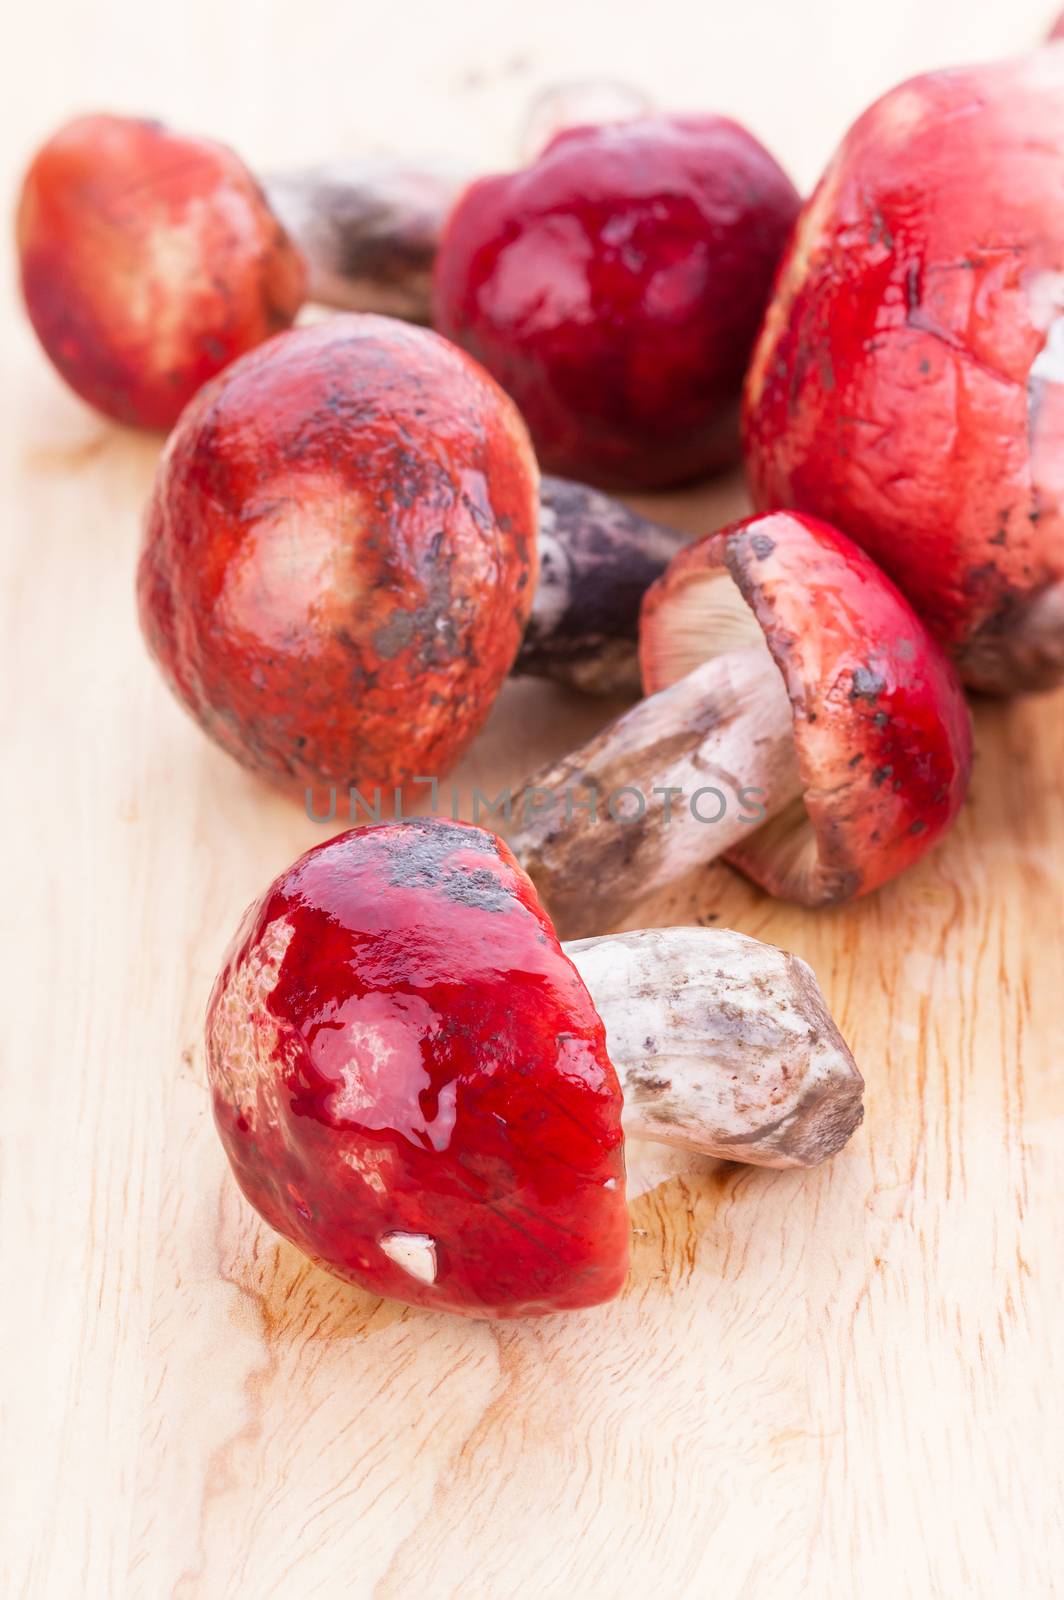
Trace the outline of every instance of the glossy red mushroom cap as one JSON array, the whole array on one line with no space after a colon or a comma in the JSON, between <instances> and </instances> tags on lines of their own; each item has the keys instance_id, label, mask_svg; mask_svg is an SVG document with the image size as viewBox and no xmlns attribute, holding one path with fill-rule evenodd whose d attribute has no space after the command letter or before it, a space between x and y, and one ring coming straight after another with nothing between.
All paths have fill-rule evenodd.
<instances>
[{"instance_id":1,"label":"glossy red mushroom cap","mask_svg":"<svg viewBox=\"0 0 1064 1600\"><path fill-rule=\"evenodd\" d=\"M479 730L517 653L538 577L538 470L527 434L512 402L472 360L432 332L378 316L338 316L280 336L235 363L189 405L167 443L148 508L138 584L141 622L146 639L172 690L210 736L253 772L298 792L318 786L359 786L371 807L374 789L444 775Z\"/></svg>"},{"instance_id":2,"label":"glossy red mushroom cap","mask_svg":"<svg viewBox=\"0 0 1064 1600\"><path fill-rule=\"evenodd\" d=\"M769 152L741 126L724 117L671 115L565 129L524 171L481 178L456 202L441 240L433 279L434 325L481 360L521 406L545 470L610 486L661 488L725 465L738 451L738 395L776 266L799 204L797 193Z\"/></svg>"},{"instance_id":3,"label":"glossy red mushroom cap","mask_svg":"<svg viewBox=\"0 0 1064 1600\"><path fill-rule=\"evenodd\" d=\"M235 154L219 144L179 135L150 120L95 114L71 121L39 150L25 176L16 219L23 296L40 343L66 382L93 407L122 422L146 428L167 429L200 386L236 357L291 324L304 299L305 273L302 258L269 208L254 178Z\"/></svg>"},{"instance_id":4,"label":"glossy red mushroom cap","mask_svg":"<svg viewBox=\"0 0 1064 1600\"><path fill-rule=\"evenodd\" d=\"M971 767L972 737L969 712L954 670L908 602L866 555L835 529L809 516L777 512L740 521L683 549L644 599L640 655L647 693L665 688L705 660L762 636L784 679L792 705L796 747L804 794L792 807L757 829L727 858L772 894L808 904L834 903L867 893L907 869L945 832L965 799Z\"/></svg>"},{"instance_id":5,"label":"glossy red mushroom cap","mask_svg":"<svg viewBox=\"0 0 1064 1600\"><path fill-rule=\"evenodd\" d=\"M603 1025L526 877L502 842L483 830L437 819L354 830L308 852L249 909L215 986L207 1018L208 1067L218 1130L244 1195L268 1222L324 1268L372 1292L428 1307L487 1317L534 1315L598 1304L617 1294L626 1276L628 1252L620 1089L606 1052Z\"/></svg>"}]
</instances>

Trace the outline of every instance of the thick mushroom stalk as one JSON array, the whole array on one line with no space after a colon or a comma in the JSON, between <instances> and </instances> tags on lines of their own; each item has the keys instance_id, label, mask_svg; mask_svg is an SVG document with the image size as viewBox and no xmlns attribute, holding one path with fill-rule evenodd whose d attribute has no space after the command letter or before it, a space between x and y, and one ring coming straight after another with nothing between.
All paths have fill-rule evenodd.
<instances>
[{"instance_id":1,"label":"thick mushroom stalk","mask_svg":"<svg viewBox=\"0 0 1064 1600\"><path fill-rule=\"evenodd\" d=\"M422 323L430 322L430 277L442 229L454 202L470 176L459 170L427 161L417 164L367 157L334 162L295 171L270 175L261 181L269 205L302 252L308 268L308 298L321 304L342 309L378 312Z\"/></svg>"},{"instance_id":2,"label":"thick mushroom stalk","mask_svg":"<svg viewBox=\"0 0 1064 1600\"><path fill-rule=\"evenodd\" d=\"M777 1166L814 1164L837 1150L861 1120L861 1079L805 965L743 936L703 929L654 930L563 947L531 884L503 843L480 828L428 819L354 830L308 852L272 884L245 916L214 988L207 1016L208 1068L219 1134L243 1193L270 1224L340 1278L425 1307L491 1317L536 1315L599 1304L621 1291L628 1265L624 1139L669 1142L672 1148Z\"/></svg>"},{"instance_id":3,"label":"thick mushroom stalk","mask_svg":"<svg viewBox=\"0 0 1064 1600\"><path fill-rule=\"evenodd\" d=\"M703 1155L771 1167L819 1165L843 1146L863 1119L862 1078L827 1008L810 967L797 957L731 930L673 926L595 937L563 945L585 983L606 1026L607 1049L623 1090L622 1124L626 1138L656 1141Z\"/></svg>"},{"instance_id":4,"label":"thick mushroom stalk","mask_svg":"<svg viewBox=\"0 0 1064 1600\"><path fill-rule=\"evenodd\" d=\"M638 652L639 619L643 595L687 541L681 533L644 517L604 493L567 480L544 476L540 483L539 578L530 616L513 669L515 675L548 678L591 694L637 693L641 685Z\"/></svg>"},{"instance_id":5,"label":"thick mushroom stalk","mask_svg":"<svg viewBox=\"0 0 1064 1600\"><path fill-rule=\"evenodd\" d=\"M579 936L622 919L644 898L736 846L764 819L777 816L802 794L790 702L782 679L765 646L752 643L702 664L673 685L637 704L574 752L539 770L513 801L508 841L567 936Z\"/></svg>"},{"instance_id":6,"label":"thick mushroom stalk","mask_svg":"<svg viewBox=\"0 0 1064 1600\"><path fill-rule=\"evenodd\" d=\"M640 652L648 698L574 753L536 774L512 801L509 843L537 884L567 937L580 936L627 915L644 895L723 855L774 895L811 905L836 903L870 891L912 864L950 824L966 793L971 757L971 722L954 672L907 602L868 558L828 525L784 512L744 521L683 549L644 599Z\"/></svg>"}]
</instances>

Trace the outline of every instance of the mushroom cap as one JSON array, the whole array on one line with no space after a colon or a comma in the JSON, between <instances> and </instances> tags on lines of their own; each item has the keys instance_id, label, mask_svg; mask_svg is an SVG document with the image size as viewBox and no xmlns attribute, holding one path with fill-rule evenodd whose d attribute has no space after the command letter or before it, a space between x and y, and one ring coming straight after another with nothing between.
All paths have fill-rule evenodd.
<instances>
[{"instance_id":1,"label":"mushroom cap","mask_svg":"<svg viewBox=\"0 0 1064 1600\"><path fill-rule=\"evenodd\" d=\"M767 150L741 126L725 117L672 115L564 129L525 170L480 178L456 202L441 239L433 280L433 323L482 362L515 398L526 418L544 469L609 487L659 487L697 477L738 454L737 405L746 364L799 200L791 182Z\"/></svg>"},{"instance_id":2,"label":"mushroom cap","mask_svg":"<svg viewBox=\"0 0 1064 1600\"><path fill-rule=\"evenodd\" d=\"M1046 47L1021 59L930 73L900 85L866 111L845 138L796 224L749 369L744 399L744 447L755 503L761 509L786 506L825 518L865 548L903 590L957 660L968 683L996 692L1044 686L1064 678L1064 73L1064 51Z\"/></svg>"},{"instance_id":3,"label":"mushroom cap","mask_svg":"<svg viewBox=\"0 0 1064 1600\"><path fill-rule=\"evenodd\" d=\"M222 145L173 133L156 122L112 115L89 115L66 124L38 151L24 178L17 215L17 239L24 301L40 343L63 378L87 402L120 422L155 429L169 428L192 395L231 360L291 324L304 298L305 274L302 258L268 206L254 178L235 154Z\"/></svg>"},{"instance_id":4,"label":"mushroom cap","mask_svg":"<svg viewBox=\"0 0 1064 1600\"><path fill-rule=\"evenodd\" d=\"M379 317L350 315L292 330L236 362L191 401L167 443L149 503L139 575L140 616L145 636L171 688L211 737L251 770L283 786L356 785L365 790L445 773L478 731L516 654L536 589L539 474L527 435L513 403L469 357L429 331Z\"/></svg>"},{"instance_id":5,"label":"mushroom cap","mask_svg":"<svg viewBox=\"0 0 1064 1600\"><path fill-rule=\"evenodd\" d=\"M242 1191L269 1224L326 1269L373 1292L428 1307L487 1317L534 1315L598 1304L618 1294L627 1272L629 1225L625 1201L621 1093L606 1051L604 1026L528 880L502 842L480 828L432 819L353 830L307 852L247 912L215 985L207 1015L207 1057L217 1127Z\"/></svg>"},{"instance_id":6,"label":"mushroom cap","mask_svg":"<svg viewBox=\"0 0 1064 1600\"><path fill-rule=\"evenodd\" d=\"M965 799L973 746L970 716L954 670L906 599L866 555L838 531L812 517L779 511L738 522L683 549L645 596L641 628L641 658L647 694L663 689L709 658L762 634L790 694L803 798L727 854L730 861L772 894L813 906L844 901L873 890L913 864L947 829Z\"/></svg>"}]
</instances>

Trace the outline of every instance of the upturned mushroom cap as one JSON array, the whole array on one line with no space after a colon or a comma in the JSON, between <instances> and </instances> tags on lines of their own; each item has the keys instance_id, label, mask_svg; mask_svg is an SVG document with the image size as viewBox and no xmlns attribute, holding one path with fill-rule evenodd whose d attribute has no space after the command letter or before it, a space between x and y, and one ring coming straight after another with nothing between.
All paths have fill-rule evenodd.
<instances>
[{"instance_id":1,"label":"upturned mushroom cap","mask_svg":"<svg viewBox=\"0 0 1064 1600\"><path fill-rule=\"evenodd\" d=\"M475 827L428 820L354 830L308 852L248 911L211 996L207 1022L208 1065L218 1130L244 1195L269 1223L324 1268L373 1292L429 1307L491 1318L541 1314L606 1302L619 1291L627 1271L629 1225L625 1200L620 1088L606 1052L604 1028L582 981L563 951L530 883L499 839Z\"/></svg>"},{"instance_id":2,"label":"upturned mushroom cap","mask_svg":"<svg viewBox=\"0 0 1064 1600\"><path fill-rule=\"evenodd\" d=\"M702 662L763 638L787 685L804 796L728 852L728 859L773 895L811 905L833 904L869 892L906 869L930 848L952 822L967 792L972 746L970 717L955 672L907 601L866 555L826 523L784 511L740 521L682 550L644 598L640 654L647 694L666 688Z\"/></svg>"},{"instance_id":3,"label":"upturned mushroom cap","mask_svg":"<svg viewBox=\"0 0 1064 1600\"><path fill-rule=\"evenodd\" d=\"M141 622L147 641L172 690L210 736L252 771L298 792L309 785L389 786L446 773L479 729L517 652L535 592L537 572L538 471L526 431L512 402L472 360L434 333L384 318L351 315L290 331L241 359L193 399L168 441L149 503L138 583Z\"/></svg>"},{"instance_id":4,"label":"upturned mushroom cap","mask_svg":"<svg viewBox=\"0 0 1064 1600\"><path fill-rule=\"evenodd\" d=\"M152 121L109 115L82 116L63 127L38 152L24 178L16 221L23 294L33 326L48 356L69 385L91 405L124 423L155 429L168 428L197 389L233 359L292 323L304 297L305 273L302 258L271 211L253 177L234 153L216 143L175 133Z\"/></svg>"}]
</instances>

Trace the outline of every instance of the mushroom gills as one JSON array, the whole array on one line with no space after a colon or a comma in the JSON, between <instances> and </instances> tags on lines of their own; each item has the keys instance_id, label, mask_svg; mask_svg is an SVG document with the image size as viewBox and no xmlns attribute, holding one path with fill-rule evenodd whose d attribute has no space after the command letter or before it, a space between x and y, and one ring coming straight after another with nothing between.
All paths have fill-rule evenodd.
<instances>
[{"instance_id":1,"label":"mushroom gills","mask_svg":"<svg viewBox=\"0 0 1064 1600\"><path fill-rule=\"evenodd\" d=\"M719 570L695 571L672 594L665 625L661 612L644 630L641 647L645 677L653 684L674 684L708 661L746 648L761 649L773 661L763 631L751 608L728 572ZM777 895L804 903L821 895L812 891L823 875L817 838L804 802L804 784L800 783L778 808L768 809L766 820L757 828L749 827L733 842L723 848L740 868L744 859L757 867L752 875L759 881L769 878ZM793 744L793 708L788 709Z\"/></svg>"},{"instance_id":2,"label":"mushroom gills","mask_svg":"<svg viewBox=\"0 0 1064 1600\"><path fill-rule=\"evenodd\" d=\"M656 687L676 682L709 660L744 648L761 649L771 661L763 630L731 576L725 571L695 571L671 594L667 623L660 624L652 617L644 628L641 643L644 680Z\"/></svg>"}]
</instances>

